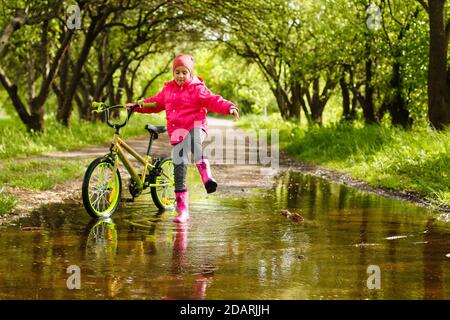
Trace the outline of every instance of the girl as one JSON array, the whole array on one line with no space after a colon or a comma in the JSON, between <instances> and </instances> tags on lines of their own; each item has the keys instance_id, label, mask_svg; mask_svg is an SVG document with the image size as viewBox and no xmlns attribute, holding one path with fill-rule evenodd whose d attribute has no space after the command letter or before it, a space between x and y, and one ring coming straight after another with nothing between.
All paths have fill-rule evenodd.
<instances>
[{"instance_id":1,"label":"girl","mask_svg":"<svg viewBox=\"0 0 450 320\"><path fill-rule=\"evenodd\" d=\"M146 113L156 113L166 110L167 128L171 143L174 147L172 156L174 163L175 190L178 214L173 221L177 223L187 222L189 220L188 191L186 187L185 180L188 161L188 153L193 153L195 163L198 169L203 183L208 193L216 191L217 183L212 176L208 159L203 156L202 144L207 134L207 124L206 115L208 110L213 112L225 114L232 114L236 121L239 117L237 107L231 102L224 99L218 95L214 95L205 85L203 79L194 75L194 64L193 57L187 54L180 54L173 59L172 67L174 80L167 82L162 90L155 96L136 102L142 107L134 109L135 112ZM137 103L127 103L127 108Z\"/></svg>"}]
</instances>

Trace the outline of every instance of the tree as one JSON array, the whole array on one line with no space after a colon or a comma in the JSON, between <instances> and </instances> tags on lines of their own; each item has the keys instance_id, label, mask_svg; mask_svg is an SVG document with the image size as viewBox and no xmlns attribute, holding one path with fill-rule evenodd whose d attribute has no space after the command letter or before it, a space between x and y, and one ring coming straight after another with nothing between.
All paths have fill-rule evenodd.
<instances>
[{"instance_id":1,"label":"tree","mask_svg":"<svg viewBox=\"0 0 450 320\"><path fill-rule=\"evenodd\" d=\"M221 1L209 2L201 8L205 15L204 25L206 40L219 41L224 43L240 56L258 65L276 100L280 113L284 119L300 119L300 111L303 110L308 120L314 122L321 123L321 116L325 105L338 81L334 76L333 59L329 54L325 57L332 59L322 63L317 63L314 58L320 57L322 52L327 49L321 47L322 43L315 40L319 35L314 32L321 28L321 23L308 18L310 14L315 16L319 9L311 3L306 3L304 7L300 1L290 1L273 0L269 1Z\"/></svg>"},{"instance_id":2,"label":"tree","mask_svg":"<svg viewBox=\"0 0 450 320\"><path fill-rule=\"evenodd\" d=\"M51 86L60 65L61 59L74 36L72 30L66 33L61 42L59 47L50 48L51 39L55 38L60 31L52 22L61 14L62 9L60 1L48 1L47 3L35 2L28 4L27 9L29 13L24 15L25 9L12 8L11 11L19 12L9 25L2 31L2 51L9 51L5 55L8 59L3 60L0 69L0 81L7 92L20 118L29 130L43 131L44 104L49 94ZM24 99L20 89L26 83L28 87L28 99ZM15 30L15 39L10 38ZM28 76L25 83L23 75ZM30 27L41 26L40 29ZM4 68L13 71L8 72Z\"/></svg>"},{"instance_id":3,"label":"tree","mask_svg":"<svg viewBox=\"0 0 450 320\"><path fill-rule=\"evenodd\" d=\"M67 81L66 90L55 88L55 92L62 97L57 114L57 120L68 127L72 111L73 101L76 101L82 118L88 118L89 98L102 101L109 97L110 103L116 103L125 88L130 100L133 90L127 80L129 73L137 73L137 68L133 71L132 66L136 61L138 69L140 60L141 61L151 54L169 49L177 42L172 39L190 31L185 25L194 18L185 10L191 3L186 0L168 0L164 1L154 0L143 2L137 0L118 4L102 2L96 6L92 5L88 6L83 20L87 27L80 42L76 43L77 47L71 50L69 67L71 76ZM119 80L115 82L114 77L119 74ZM91 53L91 48L95 48L95 52ZM59 84L64 85L65 80ZM116 86L118 91L114 93Z\"/></svg>"},{"instance_id":4,"label":"tree","mask_svg":"<svg viewBox=\"0 0 450 320\"><path fill-rule=\"evenodd\" d=\"M446 0L416 0L422 5L429 15L429 52L428 75L428 114L429 120L432 126L439 130L443 129L450 124L450 68L448 65L448 44L450 36L450 17L448 17L448 9L446 6Z\"/></svg>"}]
</instances>

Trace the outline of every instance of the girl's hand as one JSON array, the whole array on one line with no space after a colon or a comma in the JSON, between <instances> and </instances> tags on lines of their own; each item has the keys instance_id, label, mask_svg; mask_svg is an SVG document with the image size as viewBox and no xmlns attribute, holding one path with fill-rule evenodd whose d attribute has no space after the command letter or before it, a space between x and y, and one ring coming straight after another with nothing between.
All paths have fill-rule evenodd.
<instances>
[{"instance_id":1,"label":"girl's hand","mask_svg":"<svg viewBox=\"0 0 450 320\"><path fill-rule=\"evenodd\" d=\"M233 109L229 112L234 116L234 120L237 121L239 118L239 114L237 109Z\"/></svg>"},{"instance_id":2,"label":"girl's hand","mask_svg":"<svg viewBox=\"0 0 450 320\"><path fill-rule=\"evenodd\" d=\"M127 103L123 106L128 110L132 107L138 104L135 102L129 102L131 103Z\"/></svg>"}]
</instances>

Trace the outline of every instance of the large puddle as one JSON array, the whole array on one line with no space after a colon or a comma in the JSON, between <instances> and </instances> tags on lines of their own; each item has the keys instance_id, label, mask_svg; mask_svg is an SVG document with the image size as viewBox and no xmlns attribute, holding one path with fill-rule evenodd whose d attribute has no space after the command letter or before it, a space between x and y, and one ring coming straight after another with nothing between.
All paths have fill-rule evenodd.
<instances>
[{"instance_id":1,"label":"large puddle","mask_svg":"<svg viewBox=\"0 0 450 320\"><path fill-rule=\"evenodd\" d=\"M402 202L384 198L327 182L318 178L285 171L277 179L273 189L248 192L208 195L196 184L191 190L191 220L188 226L180 226L171 222L176 212L158 213L148 195L136 202L124 204L108 221L91 221L81 205L65 204L43 208L13 225L0 227L0 299L323 299L450 299L450 227L436 219L437 213ZM74 280L70 265L80 270L80 289L68 289L67 279ZM304 221L295 221L295 214L302 216Z\"/></svg>"}]
</instances>

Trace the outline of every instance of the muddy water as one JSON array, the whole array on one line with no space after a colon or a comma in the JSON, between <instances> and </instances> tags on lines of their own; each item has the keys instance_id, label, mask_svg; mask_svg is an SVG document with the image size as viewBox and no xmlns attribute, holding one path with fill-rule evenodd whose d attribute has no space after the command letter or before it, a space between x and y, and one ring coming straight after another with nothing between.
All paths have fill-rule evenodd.
<instances>
[{"instance_id":1,"label":"muddy water","mask_svg":"<svg viewBox=\"0 0 450 320\"><path fill-rule=\"evenodd\" d=\"M201 190L198 181L191 180L191 222L186 226L179 226L171 222L175 212L157 213L148 195L133 203L125 203L109 221L91 221L80 204L71 203L49 206L33 213L30 217L0 228L0 299L450 299L450 242L450 227L436 220L437 213L405 203L375 196L309 176L291 172L284 172L277 177L273 188L230 191L208 195ZM67 289L68 266L78 266L80 271L80 289ZM294 214L301 215L303 222L290 219Z\"/></svg>"}]
</instances>

